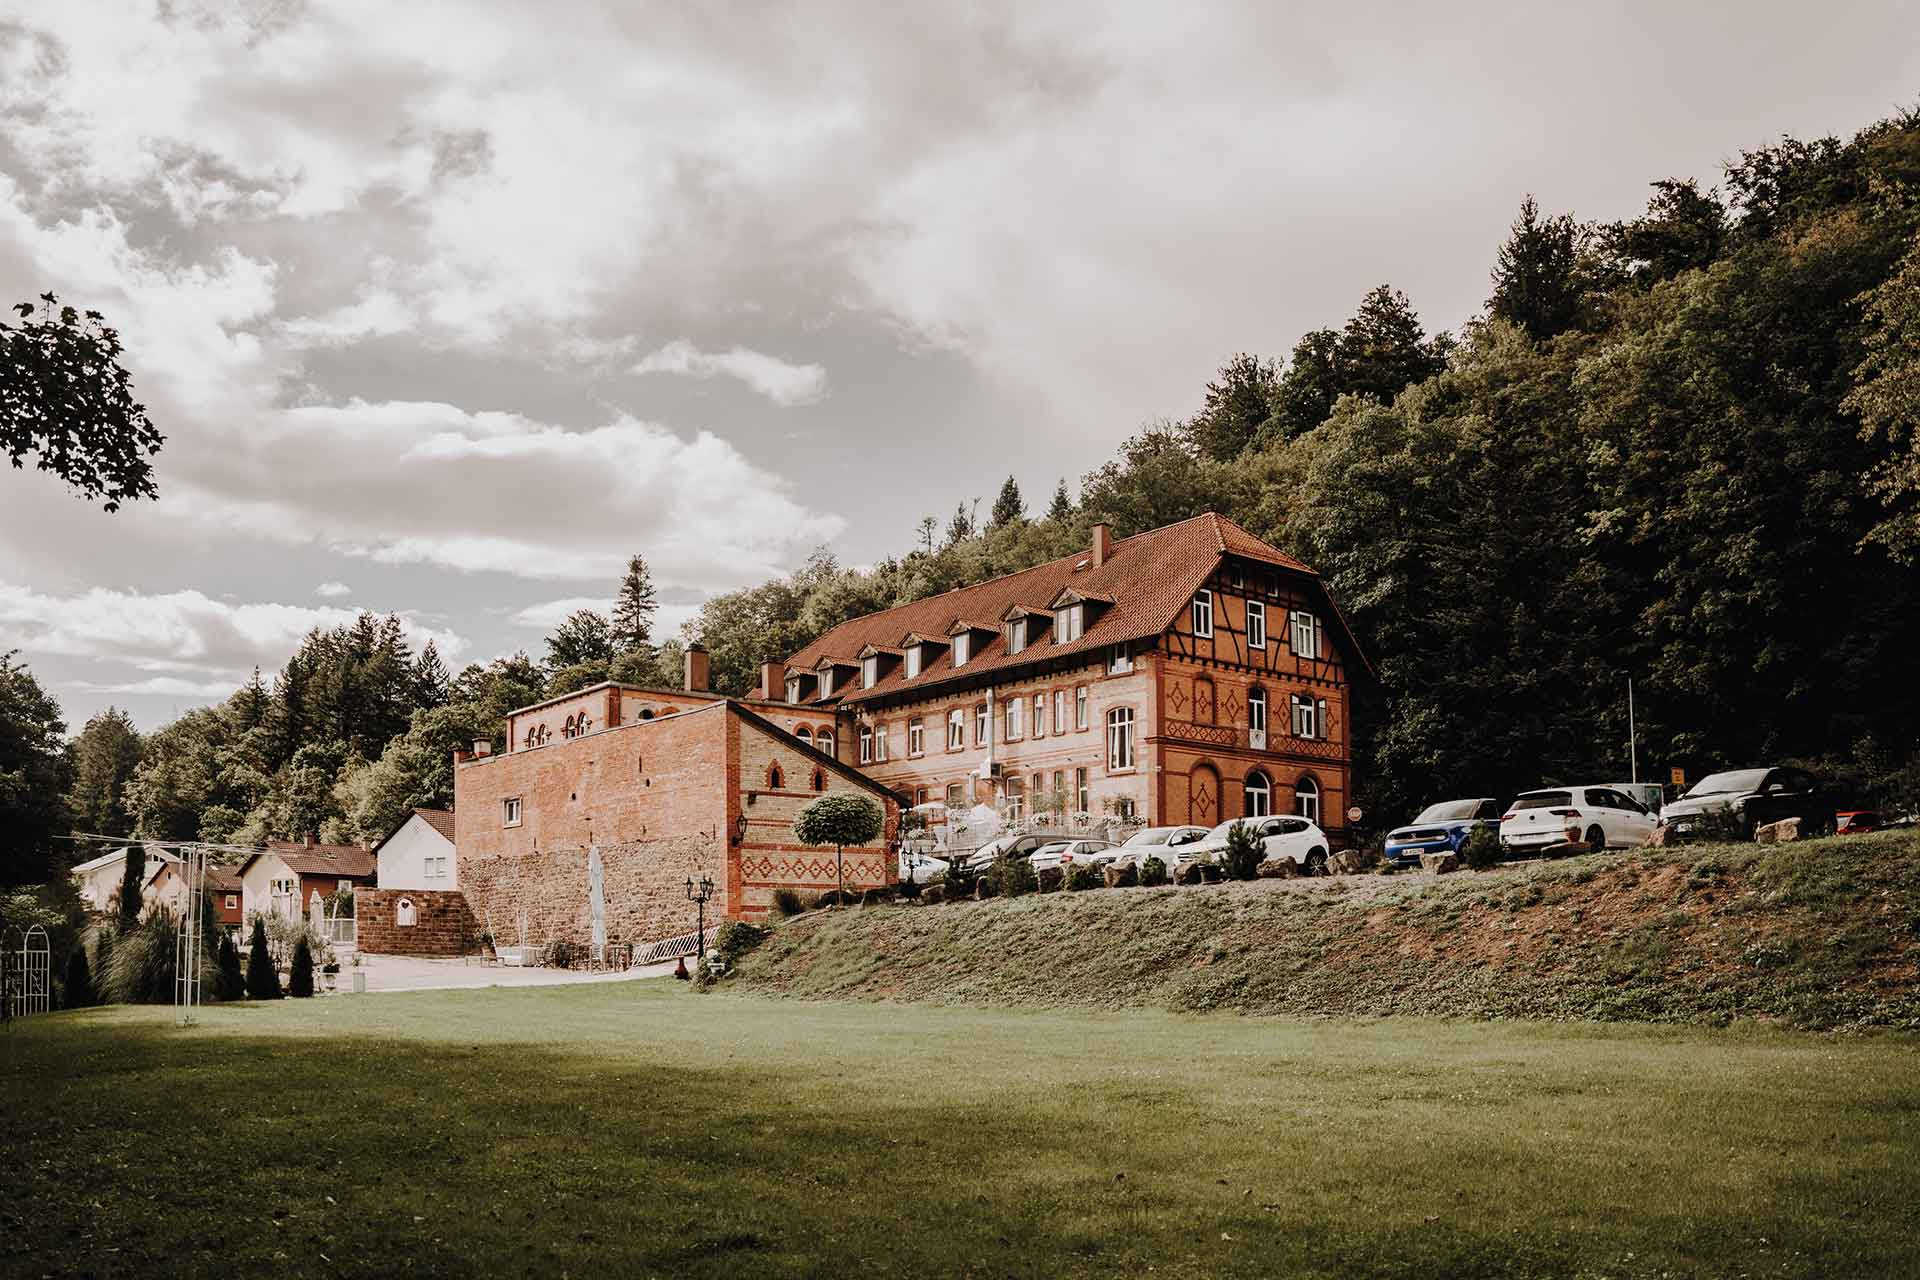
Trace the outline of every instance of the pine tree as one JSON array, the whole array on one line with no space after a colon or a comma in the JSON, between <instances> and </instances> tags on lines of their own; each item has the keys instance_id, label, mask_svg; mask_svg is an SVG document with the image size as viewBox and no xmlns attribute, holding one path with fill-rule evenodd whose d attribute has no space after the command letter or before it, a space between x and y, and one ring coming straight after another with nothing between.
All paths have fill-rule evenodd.
<instances>
[{"instance_id":1,"label":"pine tree","mask_svg":"<svg viewBox=\"0 0 1920 1280\"><path fill-rule=\"evenodd\" d=\"M269 949L263 919L256 916L250 938L245 984L246 998L254 1000L269 1000L282 998L282 991Z\"/></svg>"},{"instance_id":2,"label":"pine tree","mask_svg":"<svg viewBox=\"0 0 1920 1280\"><path fill-rule=\"evenodd\" d=\"M1273 361L1242 353L1234 355L1207 386L1203 409L1187 424L1186 435L1203 455L1217 461L1233 461L1252 444L1272 415L1280 383L1280 374Z\"/></svg>"},{"instance_id":3,"label":"pine tree","mask_svg":"<svg viewBox=\"0 0 1920 1280\"><path fill-rule=\"evenodd\" d=\"M232 710L236 727L243 732L256 728L267 722L271 712L272 698L262 678L260 668L256 665L248 682L234 694L229 704Z\"/></svg>"},{"instance_id":4,"label":"pine tree","mask_svg":"<svg viewBox=\"0 0 1920 1280\"><path fill-rule=\"evenodd\" d=\"M1015 476L1009 475L1003 485L991 510L989 528L999 528L1023 518L1025 514L1025 504Z\"/></svg>"},{"instance_id":5,"label":"pine tree","mask_svg":"<svg viewBox=\"0 0 1920 1280\"><path fill-rule=\"evenodd\" d=\"M547 638L547 666L550 673L592 662L607 663L616 655L610 625L605 615L584 608L573 613Z\"/></svg>"},{"instance_id":6,"label":"pine tree","mask_svg":"<svg viewBox=\"0 0 1920 1280\"><path fill-rule=\"evenodd\" d=\"M1531 193L1524 200L1508 239L1499 249L1492 277L1495 289L1488 303L1488 314L1511 322L1542 341L1575 326L1580 317L1584 291L1581 283L1580 254L1583 232L1568 215L1543 219Z\"/></svg>"},{"instance_id":7,"label":"pine tree","mask_svg":"<svg viewBox=\"0 0 1920 1280\"><path fill-rule=\"evenodd\" d=\"M67 802L78 830L123 837L131 832L133 823L127 804L127 789L143 756L143 741L127 713L112 706L90 719L69 749L75 777Z\"/></svg>"},{"instance_id":8,"label":"pine tree","mask_svg":"<svg viewBox=\"0 0 1920 1280\"><path fill-rule=\"evenodd\" d=\"M449 694L450 676L438 652L436 642L430 638L413 665L412 676L414 707L432 709L446 704Z\"/></svg>"},{"instance_id":9,"label":"pine tree","mask_svg":"<svg viewBox=\"0 0 1920 1280\"><path fill-rule=\"evenodd\" d=\"M119 895L118 926L121 932L129 931L138 924L143 906L143 888L145 877L145 851L143 846L133 845L127 851Z\"/></svg>"},{"instance_id":10,"label":"pine tree","mask_svg":"<svg viewBox=\"0 0 1920 1280\"><path fill-rule=\"evenodd\" d=\"M1048 519L1055 521L1063 521L1070 520L1074 513L1074 507L1069 492L1066 480L1063 476L1058 483L1049 507L1047 515Z\"/></svg>"},{"instance_id":11,"label":"pine tree","mask_svg":"<svg viewBox=\"0 0 1920 1280\"><path fill-rule=\"evenodd\" d=\"M947 546L975 536L976 528L974 511L977 507L977 498L972 508L965 500L959 503L947 527L945 536Z\"/></svg>"},{"instance_id":12,"label":"pine tree","mask_svg":"<svg viewBox=\"0 0 1920 1280\"><path fill-rule=\"evenodd\" d=\"M287 995L296 998L311 998L314 994L314 960L307 940L303 935L297 942L293 953Z\"/></svg>"},{"instance_id":13,"label":"pine tree","mask_svg":"<svg viewBox=\"0 0 1920 1280\"><path fill-rule=\"evenodd\" d=\"M90 1007L98 1003L84 945L78 943L70 954L66 972L63 996L63 1008L81 1008Z\"/></svg>"},{"instance_id":14,"label":"pine tree","mask_svg":"<svg viewBox=\"0 0 1920 1280\"><path fill-rule=\"evenodd\" d=\"M246 996L246 980L243 975L238 950L229 934L223 931L218 945L215 984L215 998L221 1001L236 1001Z\"/></svg>"},{"instance_id":15,"label":"pine tree","mask_svg":"<svg viewBox=\"0 0 1920 1280\"><path fill-rule=\"evenodd\" d=\"M617 596L611 620L612 639L617 652L625 652L637 649L650 642L652 624L657 611L657 596L647 564L641 556L635 555L629 559L626 573Z\"/></svg>"}]
</instances>

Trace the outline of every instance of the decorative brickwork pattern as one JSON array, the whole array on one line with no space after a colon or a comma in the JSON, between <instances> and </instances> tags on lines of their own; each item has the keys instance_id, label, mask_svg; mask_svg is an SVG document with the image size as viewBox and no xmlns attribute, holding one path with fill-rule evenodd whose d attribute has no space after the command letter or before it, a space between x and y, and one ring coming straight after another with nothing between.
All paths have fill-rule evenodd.
<instances>
[{"instance_id":1,"label":"decorative brickwork pattern","mask_svg":"<svg viewBox=\"0 0 1920 1280\"><path fill-rule=\"evenodd\" d=\"M366 953L423 956L457 956L465 954L467 941L480 931L463 893L456 891L416 890L382 890L363 887L355 892L358 949ZM413 925L399 925L400 905L403 899L412 907Z\"/></svg>"}]
</instances>

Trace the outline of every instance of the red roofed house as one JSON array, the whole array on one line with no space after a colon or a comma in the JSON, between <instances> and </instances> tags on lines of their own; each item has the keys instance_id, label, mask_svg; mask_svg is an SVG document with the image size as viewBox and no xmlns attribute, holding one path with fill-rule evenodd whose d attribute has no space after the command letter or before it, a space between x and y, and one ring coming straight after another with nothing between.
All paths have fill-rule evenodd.
<instances>
[{"instance_id":1,"label":"red roofed house","mask_svg":"<svg viewBox=\"0 0 1920 1280\"><path fill-rule=\"evenodd\" d=\"M243 920L257 911L290 918L310 913L314 904L334 893L342 885L371 886L376 880L376 863L372 852L361 847L273 841L261 852L248 857L237 870L242 890Z\"/></svg>"},{"instance_id":2,"label":"red roofed house","mask_svg":"<svg viewBox=\"0 0 1920 1280\"><path fill-rule=\"evenodd\" d=\"M209 866L205 868L204 889L211 897L215 922L228 934L237 936L244 919L242 908L242 887L237 867ZM187 904L187 878L183 863L172 861L164 864L149 886L147 901L149 905L164 904L177 915L184 914Z\"/></svg>"},{"instance_id":3,"label":"red roofed house","mask_svg":"<svg viewBox=\"0 0 1920 1280\"><path fill-rule=\"evenodd\" d=\"M784 696L787 711L832 714L840 757L916 803L993 804L1012 817L1124 814L1154 824L1213 824L1239 816L1296 812L1339 834L1351 794L1350 680L1366 663L1319 576L1307 566L1212 513L1117 541L1098 525L1088 550L1014 574L848 621L762 674L761 696Z\"/></svg>"}]
</instances>

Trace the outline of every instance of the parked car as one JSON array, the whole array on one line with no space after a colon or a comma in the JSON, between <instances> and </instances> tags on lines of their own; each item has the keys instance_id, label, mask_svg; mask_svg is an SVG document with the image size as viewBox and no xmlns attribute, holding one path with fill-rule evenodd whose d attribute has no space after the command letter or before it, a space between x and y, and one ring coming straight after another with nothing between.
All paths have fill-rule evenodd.
<instances>
[{"instance_id":1,"label":"parked car","mask_svg":"<svg viewBox=\"0 0 1920 1280\"><path fill-rule=\"evenodd\" d=\"M1426 807L1409 825L1390 832L1385 841L1385 859L1395 866L1418 865L1421 853L1459 853L1476 827L1498 832L1503 807L1495 797L1440 802Z\"/></svg>"},{"instance_id":2,"label":"parked car","mask_svg":"<svg viewBox=\"0 0 1920 1280\"><path fill-rule=\"evenodd\" d=\"M1641 803L1609 786L1577 786L1532 791L1519 795L1501 819L1499 833L1502 847L1517 853L1567 842L1569 834L1595 848L1639 845L1659 824Z\"/></svg>"},{"instance_id":3,"label":"parked car","mask_svg":"<svg viewBox=\"0 0 1920 1280\"><path fill-rule=\"evenodd\" d=\"M1666 803L1665 791L1661 784L1654 782L1615 782L1607 785L1612 789L1620 792L1637 801L1651 814L1657 817Z\"/></svg>"},{"instance_id":4,"label":"parked car","mask_svg":"<svg viewBox=\"0 0 1920 1280\"><path fill-rule=\"evenodd\" d=\"M1149 858L1159 858L1170 875L1186 862L1193 860L1192 848L1207 836L1208 828L1189 825L1146 828L1134 834L1118 847L1112 865L1132 865L1139 871Z\"/></svg>"},{"instance_id":5,"label":"parked car","mask_svg":"<svg viewBox=\"0 0 1920 1280\"><path fill-rule=\"evenodd\" d=\"M1097 870L1105 866L1116 855L1116 847L1109 842L1097 839L1073 839L1053 842L1042 846L1031 854L1029 862L1035 874L1050 868L1068 869L1079 866L1090 866Z\"/></svg>"},{"instance_id":6,"label":"parked car","mask_svg":"<svg viewBox=\"0 0 1920 1280\"><path fill-rule=\"evenodd\" d=\"M1730 815L1739 838L1751 839L1759 827L1791 817L1801 818L1803 834L1825 834L1834 828L1835 805L1831 791L1814 776L1801 769L1785 766L1724 771L1702 778L1685 795L1667 805L1661 816L1671 828L1685 835L1710 834L1711 814Z\"/></svg>"},{"instance_id":7,"label":"parked car","mask_svg":"<svg viewBox=\"0 0 1920 1280\"><path fill-rule=\"evenodd\" d=\"M1877 811L1862 810L1837 813L1836 818L1836 834L1861 834L1889 829L1894 824L1888 821L1885 815Z\"/></svg>"},{"instance_id":8,"label":"parked car","mask_svg":"<svg viewBox=\"0 0 1920 1280\"><path fill-rule=\"evenodd\" d=\"M981 846L967 857L967 866L976 871L986 871L1004 852L1028 858L1041 847L1075 838L1060 833L1030 832L1016 835L1002 836Z\"/></svg>"},{"instance_id":9,"label":"parked car","mask_svg":"<svg viewBox=\"0 0 1920 1280\"><path fill-rule=\"evenodd\" d=\"M1238 824L1250 824L1264 847L1266 860L1285 858L1293 860L1306 874L1320 874L1324 871L1329 851L1329 842L1324 832L1314 822L1294 816L1267 816L1229 820L1210 830L1204 838L1191 846L1193 860L1222 861L1229 831Z\"/></svg>"},{"instance_id":10,"label":"parked car","mask_svg":"<svg viewBox=\"0 0 1920 1280\"><path fill-rule=\"evenodd\" d=\"M945 874L949 867L948 861L923 853L903 849L898 856L898 879L903 882L910 881L924 886Z\"/></svg>"}]
</instances>

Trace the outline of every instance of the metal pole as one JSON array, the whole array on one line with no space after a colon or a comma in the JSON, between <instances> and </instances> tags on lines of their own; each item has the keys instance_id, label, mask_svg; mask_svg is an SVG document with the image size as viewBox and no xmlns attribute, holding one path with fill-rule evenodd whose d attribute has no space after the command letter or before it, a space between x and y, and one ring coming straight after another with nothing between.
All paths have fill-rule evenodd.
<instances>
[{"instance_id":1,"label":"metal pole","mask_svg":"<svg viewBox=\"0 0 1920 1280\"><path fill-rule=\"evenodd\" d=\"M1631 781L1637 784L1637 730L1635 722L1633 684L1630 675L1627 682L1628 686L1630 733L1630 753Z\"/></svg>"}]
</instances>

